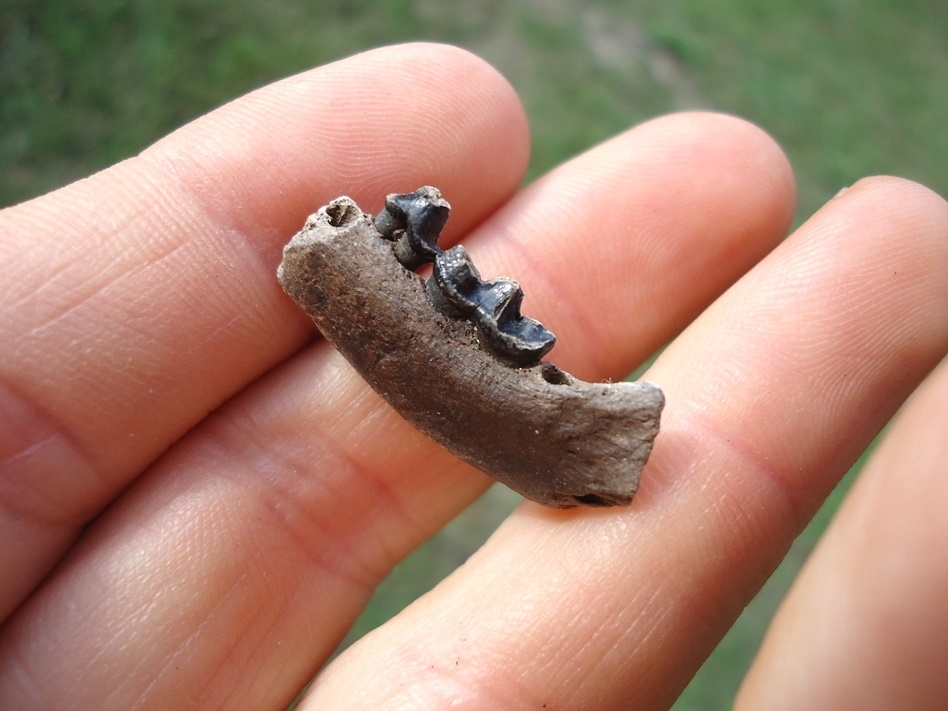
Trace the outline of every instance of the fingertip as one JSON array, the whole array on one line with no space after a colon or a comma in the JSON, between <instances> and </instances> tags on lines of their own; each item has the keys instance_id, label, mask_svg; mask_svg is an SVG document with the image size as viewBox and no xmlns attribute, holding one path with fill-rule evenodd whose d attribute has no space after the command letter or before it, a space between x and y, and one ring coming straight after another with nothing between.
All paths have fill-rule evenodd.
<instances>
[{"instance_id":1,"label":"fingertip","mask_svg":"<svg viewBox=\"0 0 948 711\"><path fill-rule=\"evenodd\" d=\"M742 192L750 191L758 205L770 207L762 211L775 222L784 224L784 231L789 227L796 207L797 189L795 175L788 156L774 137L757 124L733 115L709 111L690 111L660 116L643 124L636 130L654 132L656 149L664 161L682 161L692 166L696 160L707 166L706 175L714 181L740 179ZM677 150L669 151L669 145L677 146Z\"/></svg>"},{"instance_id":2,"label":"fingertip","mask_svg":"<svg viewBox=\"0 0 948 711\"><path fill-rule=\"evenodd\" d=\"M261 234L293 230L318 206L344 193L368 210L377 210L387 192L412 190L425 183L439 187L455 208L448 231L463 232L506 199L519 187L529 159L529 131L524 109L514 89L494 67L470 52L449 45L416 43L374 49L300 74L259 89L186 126L142 153L143 157L175 175L192 195L200 195L210 211L243 229L254 228ZM283 209L274 211L277 200Z\"/></svg>"},{"instance_id":3,"label":"fingertip","mask_svg":"<svg viewBox=\"0 0 948 711\"><path fill-rule=\"evenodd\" d=\"M930 234L936 239L944 240L948 235L948 201L932 189L913 180L891 175L878 175L862 178L851 186L842 189L827 205L832 205L853 200L859 201L861 210L872 210L880 219L895 220L922 233Z\"/></svg>"},{"instance_id":4,"label":"fingertip","mask_svg":"<svg viewBox=\"0 0 948 711\"><path fill-rule=\"evenodd\" d=\"M897 296L874 310L877 320L890 315L900 326L896 332L911 346L927 345L916 355L924 355L926 360L938 359L948 347L948 202L930 188L908 179L894 176L881 175L864 178L836 196L806 224L812 233L813 252L819 251L821 241L831 239L841 230L861 225L850 251L862 249L865 242L874 242L866 261L898 287ZM866 279L854 285L851 291L855 309L861 300L867 301L879 292L879 280Z\"/></svg>"},{"instance_id":5,"label":"fingertip","mask_svg":"<svg viewBox=\"0 0 948 711\"><path fill-rule=\"evenodd\" d=\"M774 140L757 126L731 116L704 112L666 115L643 123L570 161L528 187L468 243L481 242L484 268L493 273L504 273L503 263L518 259L517 277L529 285L530 312L563 338L552 357L579 377L622 377L676 334L737 278L770 252L785 237L795 209L795 184L788 160Z\"/></svg>"}]
</instances>

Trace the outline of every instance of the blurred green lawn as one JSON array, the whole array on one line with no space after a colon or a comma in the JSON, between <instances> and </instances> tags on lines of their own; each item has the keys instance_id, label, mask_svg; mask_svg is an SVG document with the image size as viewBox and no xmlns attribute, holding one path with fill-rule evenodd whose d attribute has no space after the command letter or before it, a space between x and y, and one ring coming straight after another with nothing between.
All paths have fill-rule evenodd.
<instances>
[{"instance_id":1,"label":"blurred green lawn","mask_svg":"<svg viewBox=\"0 0 948 711\"><path fill-rule=\"evenodd\" d=\"M892 173L915 179L948 194L948 4L941 0L802 0L795 2L644 0L635 3L604 0L470 0L456 5L429 0L340 1L242 0L0 0L0 205L13 204L69 182L133 154L182 123L266 82L374 46L422 38L463 45L495 64L521 92L534 130L531 178L601 140L655 114L686 108L710 108L740 114L758 123L778 139L794 163L800 186L799 222L840 189L867 174ZM675 710L727 708L777 603L830 516L841 489L796 544L787 559L683 695ZM517 502L515 497L498 487L397 569L360 619L355 635L379 624L462 562Z\"/></svg>"}]
</instances>

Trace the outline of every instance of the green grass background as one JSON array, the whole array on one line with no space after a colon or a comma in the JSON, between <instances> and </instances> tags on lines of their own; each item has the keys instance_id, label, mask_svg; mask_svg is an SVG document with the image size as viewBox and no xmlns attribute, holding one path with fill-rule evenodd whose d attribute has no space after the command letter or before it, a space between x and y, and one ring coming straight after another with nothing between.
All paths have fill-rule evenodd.
<instances>
[{"instance_id":1,"label":"green grass background","mask_svg":"<svg viewBox=\"0 0 948 711\"><path fill-rule=\"evenodd\" d=\"M0 0L0 205L13 204L65 184L133 154L188 120L269 81L375 46L417 39L451 42L468 48L495 64L520 91L534 129L530 178L609 136L658 113L691 108L710 108L739 114L760 124L782 144L794 164L800 187L799 222L840 189L867 174L890 173L917 179L945 195L948 187L948 4L942 0L801 0L794 2L647 0L624 2L612 0L468 0L460 4L427 0L339 1L243 0ZM517 503L516 497L496 486L487 496L406 561L387 579L352 633L358 635L384 621L459 565ZM781 596L831 516L843 484L679 700L676 710L727 708Z\"/></svg>"}]
</instances>

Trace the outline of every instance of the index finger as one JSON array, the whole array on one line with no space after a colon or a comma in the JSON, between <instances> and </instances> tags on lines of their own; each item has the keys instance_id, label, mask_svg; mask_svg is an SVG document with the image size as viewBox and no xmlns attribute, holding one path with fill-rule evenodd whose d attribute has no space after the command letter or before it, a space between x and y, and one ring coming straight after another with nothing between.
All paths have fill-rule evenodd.
<instances>
[{"instance_id":1,"label":"index finger","mask_svg":"<svg viewBox=\"0 0 948 711\"><path fill-rule=\"evenodd\" d=\"M4 618L46 572L84 524L132 480L139 471L233 393L301 346L312 334L312 325L281 292L274 275L282 245L316 207L345 192L375 211L388 191L436 183L452 196L455 209L450 232L463 233L505 200L521 182L529 150L523 111L511 87L489 65L458 49L418 44L371 52L271 85L198 120L130 160L48 196L5 211L0 218L0 277L6 286L0 297L0 423L0 569L6 571L0 593L0 619Z\"/></svg>"}]
</instances>

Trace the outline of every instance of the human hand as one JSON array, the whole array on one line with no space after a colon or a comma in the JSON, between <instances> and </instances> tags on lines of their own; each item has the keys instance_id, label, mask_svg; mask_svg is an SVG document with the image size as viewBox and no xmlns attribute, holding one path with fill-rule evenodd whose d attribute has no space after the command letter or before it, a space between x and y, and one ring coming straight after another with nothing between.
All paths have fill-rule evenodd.
<instances>
[{"instance_id":1,"label":"human hand","mask_svg":"<svg viewBox=\"0 0 948 711\"><path fill-rule=\"evenodd\" d=\"M681 331L646 375L667 394L662 429L630 509L553 511L525 502L466 565L413 606L346 652L322 672L300 708L643 709L667 707L777 563L833 485L948 349L948 206L930 191L898 179L865 180L836 198L781 245L794 208L794 183L786 159L768 136L738 119L708 114L675 115L651 121L581 156L515 196L528 158L528 128L513 90L486 65L457 49L408 45L367 53L263 89L209 115L109 171L2 213L2 303L0 583L0 706L7 708L282 708L321 667L389 569L487 488L489 479L446 454L399 419L323 340L275 282L281 247L315 208L342 193L376 212L387 192L437 184L454 207L444 243L463 240L484 275L513 274L527 288L527 310L560 337L551 359L583 379L620 378ZM894 427L794 591L739 699L742 708L861 708L896 691L943 700L942 661L948 653L948 569L937 543L948 539L944 515L948 367L939 368Z\"/></svg>"}]
</instances>

